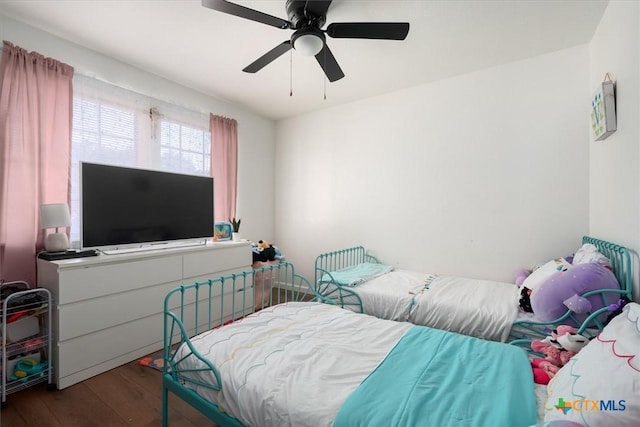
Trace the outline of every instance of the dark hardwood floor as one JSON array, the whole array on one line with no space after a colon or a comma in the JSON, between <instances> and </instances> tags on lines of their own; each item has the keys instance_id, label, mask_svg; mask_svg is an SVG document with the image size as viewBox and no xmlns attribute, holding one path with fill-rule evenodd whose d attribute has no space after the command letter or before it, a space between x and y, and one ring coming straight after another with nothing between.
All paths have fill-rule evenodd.
<instances>
[{"instance_id":1,"label":"dark hardwood floor","mask_svg":"<svg viewBox=\"0 0 640 427\"><path fill-rule=\"evenodd\" d=\"M141 366L134 361L62 390L49 390L46 383L39 384L27 389L8 395L7 406L0 411L0 427L14 427L31 426L37 427L54 426L66 427L79 426L83 427L98 426L161 426L162 411L161 390L161 373L151 368ZM169 402L169 426L211 427L216 425L190 406L170 393Z\"/></svg>"}]
</instances>

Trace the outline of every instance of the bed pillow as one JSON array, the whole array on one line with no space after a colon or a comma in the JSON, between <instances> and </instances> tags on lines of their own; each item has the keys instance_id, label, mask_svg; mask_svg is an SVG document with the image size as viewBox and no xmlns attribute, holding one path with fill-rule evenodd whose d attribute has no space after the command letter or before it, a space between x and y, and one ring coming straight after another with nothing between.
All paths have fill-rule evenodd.
<instances>
[{"instance_id":1,"label":"bed pillow","mask_svg":"<svg viewBox=\"0 0 640 427\"><path fill-rule=\"evenodd\" d=\"M366 262L327 273L321 278L321 282L325 283L332 282L345 286L356 286L364 282L392 271L392 266L376 263L370 263Z\"/></svg>"},{"instance_id":2,"label":"bed pillow","mask_svg":"<svg viewBox=\"0 0 640 427\"><path fill-rule=\"evenodd\" d=\"M640 389L640 305L636 303L628 303L623 309L622 313L612 319L602 332L585 347L562 368L557 373L548 386L548 399L545 406L545 421L561 420L572 421L592 426L637 426L640 419L640 399L637 394Z\"/></svg>"}]
</instances>

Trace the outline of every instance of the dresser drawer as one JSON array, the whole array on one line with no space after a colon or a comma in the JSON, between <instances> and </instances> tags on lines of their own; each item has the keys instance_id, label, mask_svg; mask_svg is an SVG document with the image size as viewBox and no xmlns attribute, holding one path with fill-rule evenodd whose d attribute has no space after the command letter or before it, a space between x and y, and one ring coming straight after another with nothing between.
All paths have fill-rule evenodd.
<instances>
[{"instance_id":1,"label":"dresser drawer","mask_svg":"<svg viewBox=\"0 0 640 427\"><path fill-rule=\"evenodd\" d=\"M89 267L71 268L60 271L60 284L57 303L60 305L147 287L160 283L164 283L180 281L182 277L182 256L174 255L127 262L120 262L116 264L107 264Z\"/></svg>"},{"instance_id":2,"label":"dresser drawer","mask_svg":"<svg viewBox=\"0 0 640 427\"><path fill-rule=\"evenodd\" d=\"M67 304L58 313L58 340L62 342L80 336L146 318L162 311L165 295L181 283L175 281L154 286L105 296L101 298L86 300L80 303Z\"/></svg>"},{"instance_id":3,"label":"dresser drawer","mask_svg":"<svg viewBox=\"0 0 640 427\"><path fill-rule=\"evenodd\" d=\"M197 252L189 253L184 255L184 270L183 275L187 284L191 278L219 276L218 272L244 267L249 270L252 258L250 245L241 245L239 246L231 246L208 251Z\"/></svg>"},{"instance_id":4,"label":"dresser drawer","mask_svg":"<svg viewBox=\"0 0 640 427\"><path fill-rule=\"evenodd\" d=\"M159 350L162 346L163 322L163 317L160 313L134 322L130 322L65 341L59 341L58 346L57 376L63 377L107 362L112 359L120 357L127 354L134 353L139 349L152 345Z\"/></svg>"}]
</instances>

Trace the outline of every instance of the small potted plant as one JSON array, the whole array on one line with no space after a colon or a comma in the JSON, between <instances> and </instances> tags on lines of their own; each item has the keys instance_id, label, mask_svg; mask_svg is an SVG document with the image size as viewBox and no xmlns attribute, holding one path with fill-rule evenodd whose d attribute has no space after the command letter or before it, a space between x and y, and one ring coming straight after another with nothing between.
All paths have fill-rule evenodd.
<instances>
[{"instance_id":1,"label":"small potted plant","mask_svg":"<svg viewBox=\"0 0 640 427\"><path fill-rule=\"evenodd\" d=\"M241 223L241 218L235 219L237 218L230 218L229 221L231 223L232 227L232 231L233 241L240 241L241 239L239 232L239 230Z\"/></svg>"}]
</instances>

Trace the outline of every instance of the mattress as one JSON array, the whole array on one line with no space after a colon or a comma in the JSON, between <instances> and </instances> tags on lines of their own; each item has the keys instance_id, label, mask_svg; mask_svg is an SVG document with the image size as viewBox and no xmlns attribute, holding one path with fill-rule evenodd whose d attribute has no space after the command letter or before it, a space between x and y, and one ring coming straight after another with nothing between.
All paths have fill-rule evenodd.
<instances>
[{"instance_id":1,"label":"mattress","mask_svg":"<svg viewBox=\"0 0 640 427\"><path fill-rule=\"evenodd\" d=\"M406 322L394 322L359 314L330 305L307 302L281 304L264 310L225 327L206 332L192 339L193 346L218 367L223 386L218 392L190 383L185 383L206 399L217 404L221 410L250 426L331 426L344 404L357 396L362 384L368 382L395 358L402 356L400 364L391 366L391 375L402 380L418 378L428 383L417 388L406 387L412 394L419 389L432 391L425 394L446 393L447 399L439 399L429 407L453 400L469 413L463 415L476 418L477 426L477 408L486 408L490 417L504 408L504 415L521 417L524 412L530 425L535 423L534 390L526 356L518 348L498 343L475 339L434 329L418 327ZM419 351L396 351L413 332L424 333L435 345L422 345ZM495 347L498 351L497 364L493 357L479 357L480 372L466 358L475 360L478 348ZM181 368L200 369L205 364L194 356L180 362ZM422 375L403 376L400 372L410 365L424 363L425 367L415 367ZM190 373L199 380L213 382L212 372L199 371ZM461 345L446 349L449 338L462 340ZM500 375L495 370L509 372L502 382L495 379ZM190 352L183 346L178 349L178 359ZM441 387L439 378L449 378L447 386ZM450 384L451 377L463 379L457 384ZM501 400L506 405L496 405L492 399ZM454 360L456 369L445 369ZM523 400L527 409L516 408ZM413 408L399 415L414 414ZM458 425L458 423L445 422L438 425ZM479 396L491 400L482 404ZM457 357L446 357L452 350ZM439 415L447 412L439 407ZM445 359L431 363L439 357ZM468 398L458 396L468 394Z\"/></svg>"},{"instance_id":2,"label":"mattress","mask_svg":"<svg viewBox=\"0 0 640 427\"><path fill-rule=\"evenodd\" d=\"M218 393L201 387L194 387L199 394L249 426L330 426L343 402L378 364L411 325L406 323L388 322L359 315L330 305L315 303L287 303L261 310L257 315L247 317L225 328L211 331L192 339L192 343L201 354L214 360L220 372L224 386ZM305 384L322 384L322 387L304 387L304 393L296 389L301 380ZM214 382L210 372L200 372L198 379ZM189 364L200 362L192 358L184 361L182 368L199 366ZM293 408L285 412L277 408ZM180 347L179 355L187 349ZM308 413L313 413L314 417L310 419Z\"/></svg>"},{"instance_id":3,"label":"mattress","mask_svg":"<svg viewBox=\"0 0 640 427\"><path fill-rule=\"evenodd\" d=\"M513 284L495 281L449 276L440 276L404 270L396 270L369 280L357 286L349 288L361 297L364 313L390 320L408 321L412 323L460 333L494 341L506 341L512 326L518 315L518 288Z\"/></svg>"}]
</instances>

